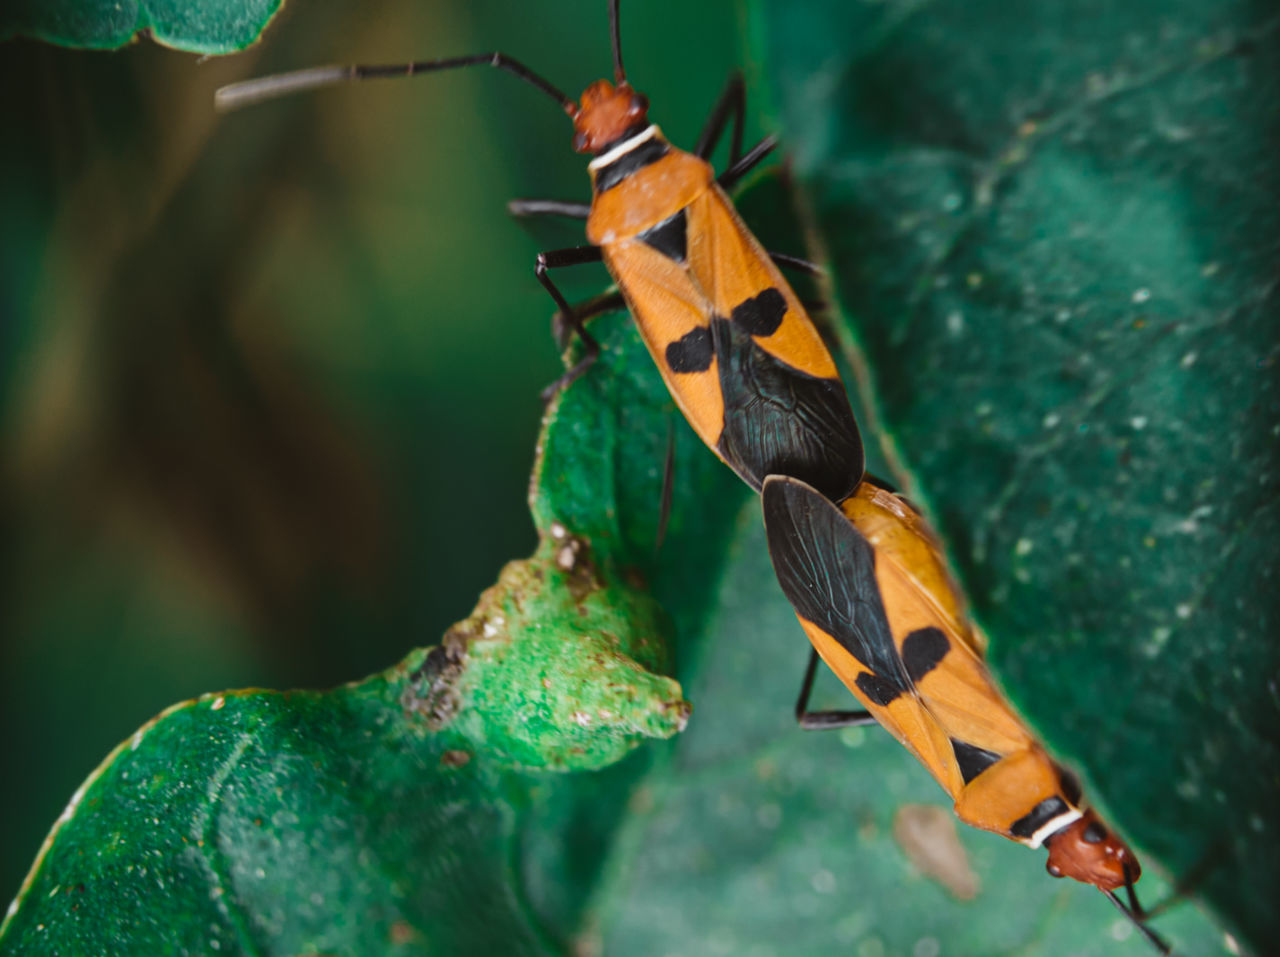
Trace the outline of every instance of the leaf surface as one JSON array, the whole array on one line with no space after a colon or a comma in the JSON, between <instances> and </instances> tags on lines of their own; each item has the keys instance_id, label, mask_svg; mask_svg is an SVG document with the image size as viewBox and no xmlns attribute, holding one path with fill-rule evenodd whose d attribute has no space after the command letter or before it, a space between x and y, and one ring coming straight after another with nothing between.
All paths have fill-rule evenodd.
<instances>
[{"instance_id":1,"label":"leaf surface","mask_svg":"<svg viewBox=\"0 0 1280 957\"><path fill-rule=\"evenodd\" d=\"M1055 749L1088 773L1095 797L1126 833L1261 947L1280 931L1272 902L1280 887L1274 812L1277 800L1275 595L1280 405L1275 375L1280 178L1274 151L1280 72L1273 50L1280 22L1262 4L1197 2L1108 5L1083 1L1029 8L988 3L878 4L762 5L753 30L773 69L778 106L803 173L820 243L831 256L839 298L851 317L849 344L870 371L865 383L898 474L937 517L1009 693Z\"/></svg>"},{"instance_id":2,"label":"leaf surface","mask_svg":"<svg viewBox=\"0 0 1280 957\"><path fill-rule=\"evenodd\" d=\"M179 0L14 0L0 17L0 40L21 35L72 48L114 49L130 43L141 33L163 46L195 53L224 54L245 49L259 37L281 5L281 0L209 0L200 3Z\"/></svg>"}]
</instances>

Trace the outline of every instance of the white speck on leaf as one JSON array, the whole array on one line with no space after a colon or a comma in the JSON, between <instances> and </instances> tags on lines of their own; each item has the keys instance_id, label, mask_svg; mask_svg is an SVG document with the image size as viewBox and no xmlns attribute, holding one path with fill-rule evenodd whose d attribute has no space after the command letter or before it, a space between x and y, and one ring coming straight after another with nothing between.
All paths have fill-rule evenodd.
<instances>
[{"instance_id":1,"label":"white speck on leaf","mask_svg":"<svg viewBox=\"0 0 1280 957\"><path fill-rule=\"evenodd\" d=\"M918 940L913 947L912 953L914 957L938 957L941 951L941 946L938 940L932 937L925 937Z\"/></svg>"}]
</instances>

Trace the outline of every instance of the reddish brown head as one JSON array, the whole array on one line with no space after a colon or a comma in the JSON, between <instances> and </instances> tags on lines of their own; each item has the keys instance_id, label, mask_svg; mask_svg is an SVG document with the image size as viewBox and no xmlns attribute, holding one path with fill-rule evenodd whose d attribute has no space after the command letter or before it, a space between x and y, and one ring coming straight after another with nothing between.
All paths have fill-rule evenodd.
<instances>
[{"instance_id":1,"label":"reddish brown head","mask_svg":"<svg viewBox=\"0 0 1280 957\"><path fill-rule=\"evenodd\" d=\"M1118 836L1108 830L1091 810L1086 810L1081 818L1046 840L1049 856L1046 867L1050 875L1056 877L1070 877L1078 881L1096 886L1105 891L1112 891L1136 881L1141 873L1140 865L1132 852Z\"/></svg>"},{"instance_id":2,"label":"reddish brown head","mask_svg":"<svg viewBox=\"0 0 1280 957\"><path fill-rule=\"evenodd\" d=\"M631 129L647 123L648 100L624 81L616 87L606 80L598 80L583 92L580 105L572 115L575 129L574 148L579 153L598 153L619 139Z\"/></svg>"}]
</instances>

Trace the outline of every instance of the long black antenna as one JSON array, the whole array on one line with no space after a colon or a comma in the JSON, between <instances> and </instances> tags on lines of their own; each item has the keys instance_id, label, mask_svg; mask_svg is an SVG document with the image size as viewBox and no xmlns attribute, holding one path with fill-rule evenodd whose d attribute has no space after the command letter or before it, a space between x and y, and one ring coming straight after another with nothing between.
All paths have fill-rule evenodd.
<instances>
[{"instance_id":1,"label":"long black antenna","mask_svg":"<svg viewBox=\"0 0 1280 957\"><path fill-rule=\"evenodd\" d=\"M218 89L215 94L215 106L219 111L226 112L278 97L329 86L368 79L406 77L475 65L488 65L505 71L538 89L558 102L564 111L571 115L576 111L576 104L560 90L520 62L502 52L496 52L391 65L340 65L311 68L242 81Z\"/></svg>"},{"instance_id":2,"label":"long black antenna","mask_svg":"<svg viewBox=\"0 0 1280 957\"><path fill-rule=\"evenodd\" d=\"M1113 890L1102 891L1112 902L1133 924L1162 955L1172 955L1171 946L1166 942L1148 926L1149 915L1140 904L1134 889L1134 879L1130 863L1127 859L1122 865L1125 878L1124 886L1128 899L1127 907Z\"/></svg>"},{"instance_id":3,"label":"long black antenna","mask_svg":"<svg viewBox=\"0 0 1280 957\"><path fill-rule=\"evenodd\" d=\"M619 0L609 0L609 18L614 66L615 85L621 85L626 82L626 78L622 60L619 19Z\"/></svg>"},{"instance_id":4,"label":"long black antenna","mask_svg":"<svg viewBox=\"0 0 1280 957\"><path fill-rule=\"evenodd\" d=\"M1157 950L1162 955L1172 955L1172 950L1169 944L1147 925L1144 919L1124 904L1119 898L1114 891L1102 891L1112 902L1133 924Z\"/></svg>"}]
</instances>

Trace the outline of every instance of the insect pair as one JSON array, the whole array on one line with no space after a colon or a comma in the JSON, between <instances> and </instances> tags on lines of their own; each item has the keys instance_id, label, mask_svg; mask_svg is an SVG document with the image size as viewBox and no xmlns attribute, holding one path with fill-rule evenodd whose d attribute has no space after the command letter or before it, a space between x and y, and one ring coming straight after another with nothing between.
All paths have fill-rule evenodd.
<instances>
[{"instance_id":1,"label":"insect pair","mask_svg":"<svg viewBox=\"0 0 1280 957\"><path fill-rule=\"evenodd\" d=\"M742 151L744 102L742 82L733 80L713 111L692 154L673 147L647 118L648 102L627 83L621 53L617 0L609 2L615 80L595 82L577 103L522 63L500 52L387 66L325 67L247 81L218 91L218 105L226 110L280 95L355 80L413 75L486 64L512 74L555 100L574 122L574 149L591 154L592 202L516 201L511 208L520 215L549 214L584 219L590 244L539 254L535 273L585 347L583 356L551 389L562 388L585 372L600 350L584 323L593 314L626 305L676 402L702 440L753 488L762 492L766 532L778 578L813 645L796 716L808 729L878 721L912 751L951 796L961 820L1033 847L1047 846L1049 872L1101 888L1162 953L1169 949L1147 926L1132 886L1141 872L1133 852L1084 805L1075 779L1056 765L996 690L932 534L906 502L873 480L864 481L862 440L831 354L778 265L808 267L802 260L767 252L739 219L725 192L774 148L772 138ZM550 277L550 269L604 261L619 290L582 310L570 305ZM810 713L806 704L820 655L867 709L860 712ZM707 160L732 120L730 166L717 177Z\"/></svg>"}]
</instances>

